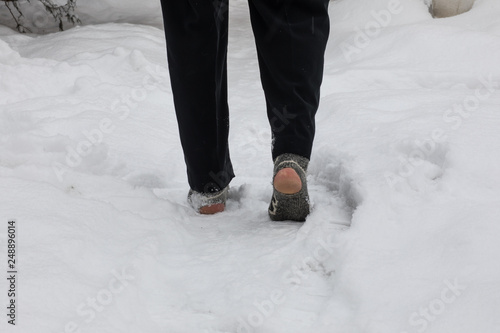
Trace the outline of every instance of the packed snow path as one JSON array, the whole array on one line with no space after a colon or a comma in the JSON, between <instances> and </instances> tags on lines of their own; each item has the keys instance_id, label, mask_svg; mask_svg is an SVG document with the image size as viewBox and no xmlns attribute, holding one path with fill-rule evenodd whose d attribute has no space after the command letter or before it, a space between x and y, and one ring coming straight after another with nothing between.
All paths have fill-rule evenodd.
<instances>
[{"instance_id":1,"label":"packed snow path","mask_svg":"<svg viewBox=\"0 0 500 333\"><path fill-rule=\"evenodd\" d=\"M327 55L317 137L308 177L314 209L305 223L271 223L266 213L271 193L270 135L245 1L232 1L229 61L231 124L230 147L237 177L233 180L227 211L215 216L198 216L186 205L187 184L166 67L163 31L149 26L117 23L79 27L57 34L29 37L0 26L0 254L7 265L7 220L16 219L18 244L17 327L9 326L6 306L2 305L2 332L183 333L199 332L326 333L500 332L500 241L500 65L500 6L496 0L479 0L470 12L452 19L432 20L421 0L375 1L350 0L331 3L332 29ZM7 279L0 282L1 302L7 305Z\"/></svg>"}]
</instances>

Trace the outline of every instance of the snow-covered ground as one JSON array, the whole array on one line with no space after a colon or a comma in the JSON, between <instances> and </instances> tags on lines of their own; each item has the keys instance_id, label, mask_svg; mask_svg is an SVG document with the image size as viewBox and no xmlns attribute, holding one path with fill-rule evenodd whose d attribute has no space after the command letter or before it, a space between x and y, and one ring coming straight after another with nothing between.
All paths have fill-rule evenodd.
<instances>
[{"instance_id":1,"label":"snow-covered ground","mask_svg":"<svg viewBox=\"0 0 500 333\"><path fill-rule=\"evenodd\" d=\"M2 271L7 271L7 221L17 220L17 327L7 324L8 280L1 278L1 332L184 333L210 332L239 333L329 333L500 332L500 104L500 3L496 0L478 0L470 12L453 18L433 20L421 0L339 0L331 4L332 31L328 49L317 137L308 177L314 207L306 223L270 223L266 210L271 194L270 140L246 1L232 0L229 60L232 156L237 177L233 180L227 212L214 216L198 216L186 205L187 183L172 104L158 4L149 6L149 14L140 14L129 0L118 18L102 11L110 1L103 2L95 21L110 19L132 22L87 25L59 33L38 36L22 35L0 26L0 252Z\"/></svg>"}]
</instances>

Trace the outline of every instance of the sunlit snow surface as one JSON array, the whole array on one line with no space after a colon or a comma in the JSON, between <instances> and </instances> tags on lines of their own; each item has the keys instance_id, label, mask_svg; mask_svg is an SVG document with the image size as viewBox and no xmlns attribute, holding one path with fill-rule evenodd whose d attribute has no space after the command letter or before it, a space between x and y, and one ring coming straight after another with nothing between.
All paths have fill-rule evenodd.
<instances>
[{"instance_id":1,"label":"sunlit snow surface","mask_svg":"<svg viewBox=\"0 0 500 333\"><path fill-rule=\"evenodd\" d=\"M327 53L321 105L317 117L317 135L308 177L313 208L305 224L270 222L266 212L271 194L272 165L270 136L246 1L231 1L229 64L231 123L230 145L235 172L226 212L212 217L196 215L185 202L188 189L166 65L163 31L147 25L116 23L78 27L61 33L35 36L22 35L0 26L0 248L2 267L7 263L7 220L17 220L18 287L16 328L7 325L7 280L0 281L2 332L183 333L199 332L326 333L500 332L500 115L500 4L495 0L479 0L470 12L454 18L433 20L421 0L381 1L341 0L331 3L331 36Z\"/></svg>"}]
</instances>

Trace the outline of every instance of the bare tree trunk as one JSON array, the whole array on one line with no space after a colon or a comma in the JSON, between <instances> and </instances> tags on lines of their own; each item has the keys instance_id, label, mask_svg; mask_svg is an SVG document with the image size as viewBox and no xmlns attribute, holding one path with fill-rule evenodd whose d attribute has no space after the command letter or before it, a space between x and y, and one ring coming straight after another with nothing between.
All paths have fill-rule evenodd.
<instances>
[{"instance_id":1,"label":"bare tree trunk","mask_svg":"<svg viewBox=\"0 0 500 333\"><path fill-rule=\"evenodd\" d=\"M432 0L432 13L434 17L440 18L453 16L461 14L470 10L473 5L475 0Z\"/></svg>"},{"instance_id":2,"label":"bare tree trunk","mask_svg":"<svg viewBox=\"0 0 500 333\"><path fill-rule=\"evenodd\" d=\"M49 14L58 22L59 30L64 30L63 21L66 21L74 25L82 22L75 13L75 9L77 0L66 0L66 4L63 5L53 2L53 0L38 0ZM18 32L33 32L24 24L25 22L21 4L18 0L0 0L0 2L4 2L16 24ZM28 5L34 4L33 2L29 2Z\"/></svg>"}]
</instances>

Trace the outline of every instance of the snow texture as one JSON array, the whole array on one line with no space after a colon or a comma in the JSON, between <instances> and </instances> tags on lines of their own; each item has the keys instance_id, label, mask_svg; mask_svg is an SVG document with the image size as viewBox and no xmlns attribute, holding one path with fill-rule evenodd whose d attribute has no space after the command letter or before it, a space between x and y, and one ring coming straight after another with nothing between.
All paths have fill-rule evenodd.
<instances>
[{"instance_id":1,"label":"snow texture","mask_svg":"<svg viewBox=\"0 0 500 333\"><path fill-rule=\"evenodd\" d=\"M213 216L198 216L186 202L188 187L172 101L158 3L114 0L82 6L95 23L52 34L25 36L0 25L0 248L2 267L7 267L7 220L17 220L18 287L16 328L6 323L7 279L0 279L1 332L167 333L335 333L444 333L500 333L500 130L500 1L478 0L470 12L447 19L432 19L425 4L419 0L338 0L331 3L331 36L327 52L321 104L317 117L318 128L308 179L313 210L305 223L272 223L266 213L272 191L271 141L246 1L231 1L229 63L231 123L230 147L237 177L233 180L226 212Z\"/></svg>"}]
</instances>

